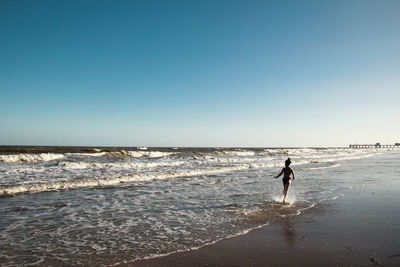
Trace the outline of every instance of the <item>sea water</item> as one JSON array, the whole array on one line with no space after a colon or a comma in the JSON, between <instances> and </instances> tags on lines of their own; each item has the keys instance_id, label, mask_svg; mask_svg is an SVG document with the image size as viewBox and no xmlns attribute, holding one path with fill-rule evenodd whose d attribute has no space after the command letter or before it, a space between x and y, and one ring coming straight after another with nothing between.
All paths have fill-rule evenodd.
<instances>
[{"instance_id":1,"label":"sea water","mask_svg":"<svg viewBox=\"0 0 400 267\"><path fill-rule=\"evenodd\" d=\"M349 178L346 173L355 166L362 169L363 162L390 153L398 154L398 150L390 151L381 149L314 148L280 149L244 148L130 148L123 150L110 150L95 149L85 153L78 152L58 153L52 149L50 153L16 153L0 154L0 254L0 264L5 266L22 265L81 265L104 266L163 255L174 252L195 249L222 239L232 237L266 225L275 218L281 216L299 216L303 211L312 209L318 204L340 197L345 188L367 186L376 183L374 179ZM296 176L289 191L288 204L282 206L282 180L272 178L280 171L289 156Z\"/></svg>"}]
</instances>

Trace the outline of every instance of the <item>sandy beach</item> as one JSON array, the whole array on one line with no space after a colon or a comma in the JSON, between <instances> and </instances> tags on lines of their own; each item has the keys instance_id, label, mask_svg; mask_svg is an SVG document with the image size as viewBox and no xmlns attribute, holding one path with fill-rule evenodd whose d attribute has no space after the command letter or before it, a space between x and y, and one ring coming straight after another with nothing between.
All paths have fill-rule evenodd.
<instances>
[{"instance_id":1,"label":"sandy beach","mask_svg":"<svg viewBox=\"0 0 400 267\"><path fill-rule=\"evenodd\" d=\"M194 251L178 253L163 257L129 263L120 266L370 266L374 265L385 266L400 266L400 217L398 211L400 201L399 188L399 175L386 184L367 186L343 191L343 196L338 199L319 204L314 209L304 212L301 216L293 217L289 216L272 221L268 226L238 237L221 241ZM366 177L371 174L366 168L360 174ZM379 170L380 175L393 175L384 170Z\"/></svg>"}]
</instances>

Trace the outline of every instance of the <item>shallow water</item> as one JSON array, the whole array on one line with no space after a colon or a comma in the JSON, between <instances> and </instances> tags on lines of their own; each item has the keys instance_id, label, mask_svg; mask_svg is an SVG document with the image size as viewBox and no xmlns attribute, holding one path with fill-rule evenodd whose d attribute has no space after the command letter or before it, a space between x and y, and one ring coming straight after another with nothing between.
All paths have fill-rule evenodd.
<instances>
[{"instance_id":1,"label":"shallow water","mask_svg":"<svg viewBox=\"0 0 400 267\"><path fill-rule=\"evenodd\" d=\"M390 155L399 155L398 151L341 149L167 149L161 151L138 149L129 151L84 153L57 153L0 155L0 192L5 197L0 199L0 263L5 266L19 264L58 265L107 265L196 248L229 237L234 236L264 225L277 216L296 216L320 203L340 197L346 188L369 186L382 181L376 177L377 169L371 177L351 177L355 169L372 162L379 168L389 162ZM280 169L287 156L291 157L296 174L296 178L289 193L289 204L281 205L282 180L272 178Z\"/></svg>"}]
</instances>

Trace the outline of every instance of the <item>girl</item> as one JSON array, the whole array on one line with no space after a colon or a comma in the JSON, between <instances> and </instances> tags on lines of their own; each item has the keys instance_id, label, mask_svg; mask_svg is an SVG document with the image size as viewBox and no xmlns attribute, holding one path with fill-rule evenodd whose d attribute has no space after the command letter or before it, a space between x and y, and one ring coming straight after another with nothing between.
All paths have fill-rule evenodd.
<instances>
[{"instance_id":1,"label":"girl","mask_svg":"<svg viewBox=\"0 0 400 267\"><path fill-rule=\"evenodd\" d=\"M291 161L289 157L285 162L285 166L280 173L276 176L273 177L276 178L277 178L283 174L284 174L283 180L282 178L284 188L283 193L284 197L283 198L283 203L285 203L286 195L287 197L287 192L290 186L291 181L290 183L291 178L290 176L292 173L293 179L294 181L295 179L295 177L293 169L292 170L289 166L291 163Z\"/></svg>"}]
</instances>

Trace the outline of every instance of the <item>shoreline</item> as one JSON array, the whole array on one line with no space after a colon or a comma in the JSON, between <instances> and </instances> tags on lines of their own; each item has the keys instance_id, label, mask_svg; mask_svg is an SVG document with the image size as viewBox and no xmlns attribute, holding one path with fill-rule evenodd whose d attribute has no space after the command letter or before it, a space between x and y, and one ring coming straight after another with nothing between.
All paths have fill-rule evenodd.
<instances>
[{"instance_id":1,"label":"shoreline","mask_svg":"<svg viewBox=\"0 0 400 267\"><path fill-rule=\"evenodd\" d=\"M342 153L338 151L305 151L294 151L301 155L296 162L310 162L297 168L296 181L289 192L288 205L280 205L282 185L278 180L271 180L276 168L251 168L236 172L231 169L221 175L197 175L192 178L154 180L132 184L77 190L63 190L38 194L22 194L15 197L2 199L2 237L0 241L4 246L0 261L7 265L26 265L30 264L72 266L248 266L368 266L375 262L385 266L400 266L400 215L398 211L400 181L397 168L400 162L400 153ZM264 155L258 158L245 152L245 157L237 157L234 152L209 161L207 157L193 158L194 151L175 158L143 159L133 162L125 159L103 158L67 155L62 160L41 164L4 164L2 174L6 181L38 181L42 178L55 182L66 177L77 178L81 175L98 175L100 170L110 170L104 177L114 174L120 175L136 167L143 167L143 174L150 175L149 168L156 174L172 171L224 169L220 162L227 162L228 167L258 166L259 159L266 160ZM268 158L268 163L278 163L284 156L278 153L275 157ZM325 168L331 160L341 162L334 168ZM67 176L70 170L75 175Z\"/></svg>"},{"instance_id":2,"label":"shoreline","mask_svg":"<svg viewBox=\"0 0 400 267\"><path fill-rule=\"evenodd\" d=\"M389 266L400 266L400 231L400 216L391 213L400 199L390 187L381 186L377 188L366 188L347 190L346 194L341 198L318 205L311 210L304 211L300 216L289 216L272 221L269 225L240 236L222 240L198 249L185 252L177 252L164 256L120 264L115 266L245 266L253 265L258 266L368 266L372 265ZM390 203L385 206L381 203Z\"/></svg>"}]
</instances>

